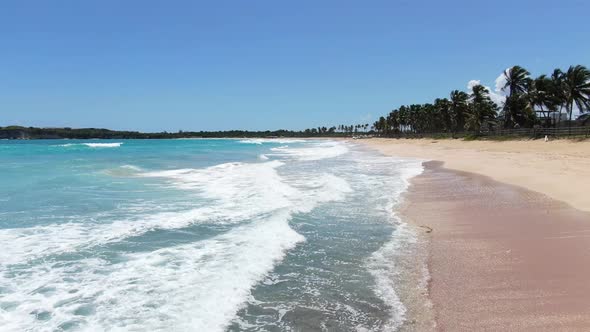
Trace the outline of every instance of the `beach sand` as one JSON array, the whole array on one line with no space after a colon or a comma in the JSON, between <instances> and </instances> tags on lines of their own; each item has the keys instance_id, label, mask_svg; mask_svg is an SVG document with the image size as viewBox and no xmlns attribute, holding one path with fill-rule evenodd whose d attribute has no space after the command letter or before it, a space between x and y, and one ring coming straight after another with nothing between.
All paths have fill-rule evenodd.
<instances>
[{"instance_id":1,"label":"beach sand","mask_svg":"<svg viewBox=\"0 0 590 332\"><path fill-rule=\"evenodd\" d=\"M590 141L576 142L561 140L546 142L541 140L505 141L476 141L417 139L381 139L354 140L366 144L384 154L405 157L411 157L444 162L444 168L481 174L501 182L512 184L545 194L555 199L566 202L576 208L581 210L590 211L590 196L587 191L590 186Z\"/></svg>"},{"instance_id":2,"label":"beach sand","mask_svg":"<svg viewBox=\"0 0 590 332\"><path fill-rule=\"evenodd\" d=\"M437 331L590 331L590 212L590 166L590 143L561 141L545 143L541 141L478 142L374 139L361 141L388 155L438 160L443 162L425 162L425 173L413 179L401 212L404 217L414 225L431 227L432 233L423 232L429 243L428 266L430 275L429 296L432 302Z\"/></svg>"}]
</instances>

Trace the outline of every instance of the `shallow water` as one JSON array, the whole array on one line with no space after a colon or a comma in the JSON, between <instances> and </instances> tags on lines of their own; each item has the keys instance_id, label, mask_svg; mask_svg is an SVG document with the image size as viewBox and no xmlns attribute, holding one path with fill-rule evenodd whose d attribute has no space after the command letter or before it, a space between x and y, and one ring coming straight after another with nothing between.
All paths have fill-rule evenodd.
<instances>
[{"instance_id":1,"label":"shallow water","mask_svg":"<svg viewBox=\"0 0 590 332\"><path fill-rule=\"evenodd\" d=\"M421 172L420 162L381 156L345 141L239 140L0 141L0 179L0 245L0 325L6 330L191 330L195 331L290 330L389 330L402 326L406 309L398 296L402 272L394 257L413 243L415 235L391 214L410 177Z\"/></svg>"}]
</instances>

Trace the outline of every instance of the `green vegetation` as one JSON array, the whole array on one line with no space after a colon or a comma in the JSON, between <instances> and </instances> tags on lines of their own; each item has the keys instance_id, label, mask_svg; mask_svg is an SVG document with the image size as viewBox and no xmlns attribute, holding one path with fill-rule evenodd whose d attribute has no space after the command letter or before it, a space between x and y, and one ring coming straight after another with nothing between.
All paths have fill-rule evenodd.
<instances>
[{"instance_id":1,"label":"green vegetation","mask_svg":"<svg viewBox=\"0 0 590 332\"><path fill-rule=\"evenodd\" d=\"M145 133L133 131L119 131L95 128L82 128L78 129L66 128L44 128L13 126L0 127L0 139L113 139L163 139L186 138L254 138L265 137L269 138L276 137L329 137L348 136L363 132L366 133L369 128L369 124L359 124L357 125L346 125L334 126L329 128L325 127L312 128L301 131L282 130L266 131L246 131L242 130L220 131L200 131L196 132L188 131Z\"/></svg>"},{"instance_id":2,"label":"green vegetation","mask_svg":"<svg viewBox=\"0 0 590 332\"><path fill-rule=\"evenodd\" d=\"M76 129L68 128L43 128L12 126L0 127L0 139L90 139L94 138L103 139L161 139L184 138L217 138L226 137L233 138L256 137L310 137L333 136L343 136L349 134L348 125L345 131L336 131L336 127L328 128L323 127L310 129L303 131L278 130L274 131L244 131L240 130L224 131L206 131L192 132L182 131L174 132L144 133L132 131L117 131L105 129L89 128ZM353 126L350 127L350 132L354 132Z\"/></svg>"},{"instance_id":3,"label":"green vegetation","mask_svg":"<svg viewBox=\"0 0 590 332\"><path fill-rule=\"evenodd\" d=\"M373 128L380 134L387 136L395 136L407 134L450 133L454 137L458 132L470 138L476 137L481 133L509 129L532 128L554 128L575 125L586 125L589 121L582 115L576 123L573 118L574 106L582 113L590 111L590 72L584 65L571 66L564 72L556 68L551 76L542 75L533 79L527 70L517 65L504 72L506 99L503 106L497 105L490 99L490 91L482 85L474 85L470 94L457 90L451 92L449 98L438 98L433 103L405 105L393 110L385 117L381 117L373 124Z\"/></svg>"}]
</instances>

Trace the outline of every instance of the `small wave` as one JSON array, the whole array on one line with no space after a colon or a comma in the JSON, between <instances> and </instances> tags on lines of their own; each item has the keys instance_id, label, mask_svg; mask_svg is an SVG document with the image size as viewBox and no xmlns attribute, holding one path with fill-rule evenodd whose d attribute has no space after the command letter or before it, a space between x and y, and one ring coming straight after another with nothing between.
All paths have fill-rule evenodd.
<instances>
[{"instance_id":1,"label":"small wave","mask_svg":"<svg viewBox=\"0 0 590 332\"><path fill-rule=\"evenodd\" d=\"M134 171L141 171L143 170L139 167L132 165L122 165L121 168L128 169Z\"/></svg>"},{"instance_id":2,"label":"small wave","mask_svg":"<svg viewBox=\"0 0 590 332\"><path fill-rule=\"evenodd\" d=\"M416 241L414 233L408 228L406 224L399 224L396 229L392 234L392 239L377 251L372 254L368 263L369 272L374 276L376 286L375 292L382 300L390 306L389 319L385 327L389 330L395 331L403 324L407 310L396 292L399 271L396 269L400 268L394 264L397 255L401 255L404 248L409 243L413 243Z\"/></svg>"},{"instance_id":3,"label":"small wave","mask_svg":"<svg viewBox=\"0 0 590 332\"><path fill-rule=\"evenodd\" d=\"M402 282L399 277L399 266L396 265L402 255L407 254L408 247L417 241L416 235L412 229L405 223L403 223L395 213L395 207L399 205L402 199L402 194L406 191L410 184L410 179L422 173L423 169L421 162L415 161L411 162L393 158L400 167L399 174L401 180L391 194L390 199L387 205L387 213L391 218L396 227L389 241L385 243L382 247L371 255L367 264L368 269L375 279L376 286L375 291L378 296L386 303L390 306L390 316L385 326L387 330L396 330L405 322L407 309L400 299L397 293L397 289ZM390 163L392 158L381 158L383 162Z\"/></svg>"},{"instance_id":4,"label":"small wave","mask_svg":"<svg viewBox=\"0 0 590 332\"><path fill-rule=\"evenodd\" d=\"M93 148L110 148L119 147L124 143L120 142L117 142L113 143L81 143L84 145Z\"/></svg>"},{"instance_id":5,"label":"small wave","mask_svg":"<svg viewBox=\"0 0 590 332\"><path fill-rule=\"evenodd\" d=\"M101 223L84 220L70 223L0 230L0 243L12 243L0 252L0 268L5 271L27 266L25 273L10 277L0 272L0 284L5 285L2 301L16 305L0 321L7 330L28 326L35 330L57 330L64 326L77 326L89 330L119 329L150 330L168 329L213 331L225 329L250 294L250 289L274 268L286 253L305 238L288 225L293 213L310 211L320 203L342 199L351 189L345 180L331 174L321 174L312 178L299 174L292 178L279 174L277 169L286 164L277 160L252 163L226 163L200 169L191 168L153 171L146 171L133 165L121 165L115 172L126 172L139 177L159 178L178 189L192 191L207 200L207 204L186 211L136 215L132 219ZM148 252L126 254L116 263L99 258L82 259L66 264L50 259L52 255L90 250L153 230L183 228L197 223L236 223L232 230L209 239ZM76 313L90 311L90 316ZM193 312L203 313L196 317Z\"/></svg>"},{"instance_id":6,"label":"small wave","mask_svg":"<svg viewBox=\"0 0 590 332\"><path fill-rule=\"evenodd\" d=\"M306 142L305 140L295 139L264 139L260 138L258 139L249 139L241 140L238 142L245 144L256 144L258 145L266 143L286 144L295 143L302 143Z\"/></svg>"},{"instance_id":7,"label":"small wave","mask_svg":"<svg viewBox=\"0 0 590 332\"><path fill-rule=\"evenodd\" d=\"M273 155L293 158L304 161L310 161L336 157L345 154L349 151L348 147L343 143L339 142L324 142L320 143L310 143L310 146L293 148L286 146L277 147L270 150L273 151Z\"/></svg>"},{"instance_id":8,"label":"small wave","mask_svg":"<svg viewBox=\"0 0 590 332\"><path fill-rule=\"evenodd\" d=\"M121 166L116 168L110 169L105 171L105 173L111 176L122 177L132 176L137 174L143 171L141 168L133 165L123 165Z\"/></svg>"},{"instance_id":9,"label":"small wave","mask_svg":"<svg viewBox=\"0 0 590 332\"><path fill-rule=\"evenodd\" d=\"M122 257L122 262L113 264L98 258L85 259L69 264L56 264L49 262L28 268L26 272L9 278L0 274L0 281L9 291L3 293L3 302L16 305L13 310L4 311L0 321L6 330L21 330L23 326L29 326L33 330L58 330L69 325L91 331L115 329L134 330L179 330L220 331L224 329L248 297L252 286L266 275L284 256L287 251L305 239L288 226L289 213L280 212L262 222L236 228L229 232L204 241L156 250L152 252L128 254ZM82 314L89 311L92 315Z\"/></svg>"},{"instance_id":10,"label":"small wave","mask_svg":"<svg viewBox=\"0 0 590 332\"><path fill-rule=\"evenodd\" d=\"M269 157L263 154L261 154L257 157L261 160L268 160L269 158Z\"/></svg>"},{"instance_id":11,"label":"small wave","mask_svg":"<svg viewBox=\"0 0 590 332\"><path fill-rule=\"evenodd\" d=\"M48 255L75 251L94 246L119 241L127 237L139 235L153 229L175 229L185 227L198 223L238 223L283 209L293 212L308 211L320 203L343 198L343 192L349 190L345 181L334 176L324 175L312 180L305 179L294 186L287 183L275 170L284 164L278 160L261 163L232 163L222 164L202 169L182 169L145 172L133 165L126 165L106 172L110 175L122 176L158 177L166 179L170 184L178 189L196 191L201 197L213 200L210 204L179 212L164 212L147 215L141 214L129 219L118 220L108 224L97 224L83 220L73 223L0 230L0 243L16 243L0 251L0 265L17 264Z\"/></svg>"},{"instance_id":12,"label":"small wave","mask_svg":"<svg viewBox=\"0 0 590 332\"><path fill-rule=\"evenodd\" d=\"M83 146L93 148L114 148L119 147L124 143L122 142L115 142L113 143L71 143L55 145L52 146L61 147L70 147Z\"/></svg>"}]
</instances>

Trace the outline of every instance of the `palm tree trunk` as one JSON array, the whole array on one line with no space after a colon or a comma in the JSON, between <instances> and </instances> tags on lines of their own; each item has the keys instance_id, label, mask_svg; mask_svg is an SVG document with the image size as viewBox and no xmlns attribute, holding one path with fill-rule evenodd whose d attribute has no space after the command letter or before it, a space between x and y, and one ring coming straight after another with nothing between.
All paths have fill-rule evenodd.
<instances>
[{"instance_id":1,"label":"palm tree trunk","mask_svg":"<svg viewBox=\"0 0 590 332\"><path fill-rule=\"evenodd\" d=\"M560 105L559 111L558 114L558 118L556 122L555 123L555 127L558 128L560 124L561 120L561 114L563 109L563 105Z\"/></svg>"},{"instance_id":2,"label":"palm tree trunk","mask_svg":"<svg viewBox=\"0 0 590 332\"><path fill-rule=\"evenodd\" d=\"M573 101L571 101L569 107L569 136L571 136L572 119L573 111Z\"/></svg>"}]
</instances>

